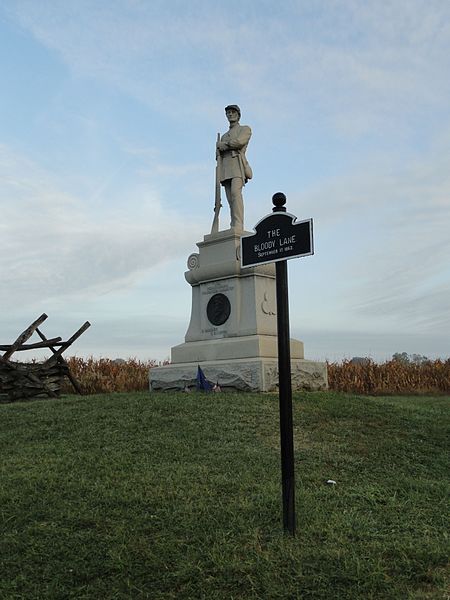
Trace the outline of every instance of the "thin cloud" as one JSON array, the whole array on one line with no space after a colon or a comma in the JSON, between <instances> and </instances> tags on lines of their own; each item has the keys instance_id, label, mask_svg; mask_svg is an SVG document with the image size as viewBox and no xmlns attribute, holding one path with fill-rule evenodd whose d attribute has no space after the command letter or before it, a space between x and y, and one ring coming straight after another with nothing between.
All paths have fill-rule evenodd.
<instances>
[{"instance_id":1,"label":"thin cloud","mask_svg":"<svg viewBox=\"0 0 450 600\"><path fill-rule=\"evenodd\" d=\"M141 274L184 252L192 242L185 226L169 211L162 209L158 198L136 198L130 202L136 209L132 216L123 208L112 211L106 215L98 214L81 200L64 193L58 181L30 161L9 153L7 148L0 147L0 197L4 218L0 247L0 269L2 273L0 296L3 306L13 306L19 300L24 303L52 297L76 293L87 295L106 292L137 280ZM3 173L8 173L9 177L3 177Z\"/></svg>"},{"instance_id":2,"label":"thin cloud","mask_svg":"<svg viewBox=\"0 0 450 600\"><path fill-rule=\"evenodd\" d=\"M215 8L201 1L192 7L157 4L107 4L92 2L73 5L23 1L15 4L10 13L42 43L55 50L76 74L108 81L142 101L162 110L184 114L193 110L198 114L209 113L216 100L231 90L263 118L276 106L280 119L292 118L299 110L308 116L308 105L320 110L324 119L340 133L359 136L378 131L381 124L399 127L419 112L435 107L445 108L450 89L450 80L442 74L448 70L450 43L448 28L443 25L450 16L450 9L440 3L400 2L383 6L373 2L363 5L350 0L343 2L325 2L316 12L294 5L285 10L266 7L266 12L239 7L237 20L229 4ZM179 90L183 90L184 103L179 102ZM299 108L299 96L304 100Z\"/></svg>"},{"instance_id":3,"label":"thin cloud","mask_svg":"<svg viewBox=\"0 0 450 600\"><path fill-rule=\"evenodd\" d=\"M442 151L444 138L441 137L431 152L406 164L394 156L365 158L352 175L337 177L289 199L292 213L313 216L317 227L317 245L323 270L328 267L332 278L338 276L339 284L329 287L335 313L339 312L348 325L368 318L381 325L383 321L390 323L392 328L398 331L412 328L424 333L431 331L438 333L449 327L450 269L450 235L450 155ZM321 251L325 236L328 249L333 248L333 256L326 260Z\"/></svg>"}]
</instances>

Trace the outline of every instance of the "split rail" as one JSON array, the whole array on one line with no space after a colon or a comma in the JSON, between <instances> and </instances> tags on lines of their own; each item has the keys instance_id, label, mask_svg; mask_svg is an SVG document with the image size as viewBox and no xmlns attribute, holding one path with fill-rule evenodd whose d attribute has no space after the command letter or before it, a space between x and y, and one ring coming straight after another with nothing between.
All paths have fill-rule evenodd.
<instances>
[{"instance_id":1,"label":"split rail","mask_svg":"<svg viewBox=\"0 0 450 600\"><path fill-rule=\"evenodd\" d=\"M77 393L82 394L83 390L70 371L69 367L62 355L73 343L77 339L91 326L87 320L68 340L63 341L61 337L47 338L39 327L49 317L44 313L22 332L12 344L0 344L0 352L4 352L0 357L0 401L8 402L40 396L59 397L63 378L67 377ZM17 352L41 349L48 348L51 352L51 356L42 362L16 362L11 360L12 356ZM35 333L41 340L33 343L27 343Z\"/></svg>"}]
</instances>

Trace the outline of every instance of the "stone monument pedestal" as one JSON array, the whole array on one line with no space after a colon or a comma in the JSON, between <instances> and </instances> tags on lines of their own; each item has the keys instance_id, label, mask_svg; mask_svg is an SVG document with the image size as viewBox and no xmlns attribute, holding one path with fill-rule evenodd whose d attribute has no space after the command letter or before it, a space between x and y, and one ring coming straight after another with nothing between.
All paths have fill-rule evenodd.
<instances>
[{"instance_id":1,"label":"stone monument pedestal","mask_svg":"<svg viewBox=\"0 0 450 600\"><path fill-rule=\"evenodd\" d=\"M171 348L171 364L161 367L155 367L150 370L150 390L171 390L195 388L198 364L202 368L207 379L214 383L218 382L222 390L271 391L276 389L278 384L278 368L275 267L273 263L241 270L240 263L240 234L231 229L205 236L203 242L196 243L200 252L189 255L185 278L192 287L192 305L190 323L183 343ZM292 388L314 390L327 389L327 377L326 364L304 360L303 342L291 338Z\"/></svg>"}]
</instances>

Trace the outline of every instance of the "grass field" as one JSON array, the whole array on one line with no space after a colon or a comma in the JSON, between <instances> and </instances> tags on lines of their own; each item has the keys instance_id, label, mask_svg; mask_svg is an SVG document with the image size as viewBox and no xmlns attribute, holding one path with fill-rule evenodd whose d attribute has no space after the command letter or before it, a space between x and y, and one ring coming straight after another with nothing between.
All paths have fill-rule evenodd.
<instances>
[{"instance_id":1,"label":"grass field","mask_svg":"<svg viewBox=\"0 0 450 600\"><path fill-rule=\"evenodd\" d=\"M90 599L224 599L333 599L442 600L450 598L448 512L449 397L364 397L330 392L294 395L294 411L297 487L297 538L282 534L277 395L259 394L160 394L134 393L76 397L1 405L0 538L0 599ZM325 484L329 478L336 480L335 487Z\"/></svg>"}]
</instances>

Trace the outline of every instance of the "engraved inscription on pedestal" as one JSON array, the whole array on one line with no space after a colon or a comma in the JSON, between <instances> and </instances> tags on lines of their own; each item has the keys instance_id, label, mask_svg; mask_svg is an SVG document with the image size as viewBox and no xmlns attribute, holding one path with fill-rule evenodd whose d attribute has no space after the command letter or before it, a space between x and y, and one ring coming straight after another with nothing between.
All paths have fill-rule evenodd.
<instances>
[{"instance_id":1,"label":"engraved inscription on pedestal","mask_svg":"<svg viewBox=\"0 0 450 600\"><path fill-rule=\"evenodd\" d=\"M202 295L216 294L226 292L230 292L234 290L234 285L229 282L229 280L225 280L221 281L213 282L206 284L205 283L202 291Z\"/></svg>"}]
</instances>

